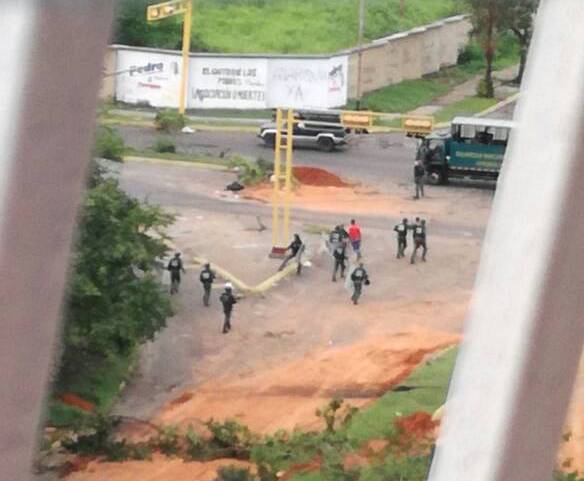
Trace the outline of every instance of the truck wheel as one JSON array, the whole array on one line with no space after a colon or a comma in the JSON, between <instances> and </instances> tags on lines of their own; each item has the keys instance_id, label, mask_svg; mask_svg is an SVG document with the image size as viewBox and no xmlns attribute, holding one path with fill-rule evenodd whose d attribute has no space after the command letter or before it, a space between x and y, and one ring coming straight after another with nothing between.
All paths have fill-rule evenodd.
<instances>
[{"instance_id":1,"label":"truck wheel","mask_svg":"<svg viewBox=\"0 0 584 481\"><path fill-rule=\"evenodd\" d=\"M330 152L334 151L334 143L332 139L328 137L320 137L317 142L318 146L321 151Z\"/></svg>"},{"instance_id":2,"label":"truck wheel","mask_svg":"<svg viewBox=\"0 0 584 481\"><path fill-rule=\"evenodd\" d=\"M276 147L275 146L275 135L273 134L266 134L263 138L263 139L265 146L272 148Z\"/></svg>"}]
</instances>

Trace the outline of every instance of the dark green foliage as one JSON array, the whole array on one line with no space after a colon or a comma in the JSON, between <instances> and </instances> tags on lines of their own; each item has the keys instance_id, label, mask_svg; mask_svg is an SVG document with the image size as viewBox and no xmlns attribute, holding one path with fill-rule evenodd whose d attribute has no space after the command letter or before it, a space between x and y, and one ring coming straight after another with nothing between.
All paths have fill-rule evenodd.
<instances>
[{"instance_id":1,"label":"dark green foliage","mask_svg":"<svg viewBox=\"0 0 584 481\"><path fill-rule=\"evenodd\" d=\"M175 153L176 149L175 142L169 138L163 137L158 139L153 147L153 151L160 153Z\"/></svg>"},{"instance_id":2,"label":"dark green foliage","mask_svg":"<svg viewBox=\"0 0 584 481\"><path fill-rule=\"evenodd\" d=\"M216 481L254 481L255 477L252 475L248 469L239 468L234 466L225 466L218 469Z\"/></svg>"},{"instance_id":3,"label":"dark green foliage","mask_svg":"<svg viewBox=\"0 0 584 481\"><path fill-rule=\"evenodd\" d=\"M156 207L141 204L124 193L115 180L98 177L92 181L93 187L88 191L82 207L78 238L72 265L73 271L65 313L64 340L65 353L64 362L66 370L68 361L75 367L76 354L83 352L104 358L111 354L129 353L138 345L153 336L155 332L164 327L166 318L171 314L170 302L160 283L155 267L155 261L166 253L164 230L174 219Z\"/></svg>"},{"instance_id":4,"label":"dark green foliage","mask_svg":"<svg viewBox=\"0 0 584 481\"><path fill-rule=\"evenodd\" d=\"M157 129L164 132L171 133L175 133L181 130L186 124L186 117L174 110L170 109L166 109L164 110L158 111L155 117L155 124Z\"/></svg>"},{"instance_id":5,"label":"dark green foliage","mask_svg":"<svg viewBox=\"0 0 584 481\"><path fill-rule=\"evenodd\" d=\"M107 159L120 162L122 161L125 150L125 146L122 136L113 128L106 125L99 125L97 129L93 153L94 157Z\"/></svg>"},{"instance_id":6,"label":"dark green foliage","mask_svg":"<svg viewBox=\"0 0 584 481\"><path fill-rule=\"evenodd\" d=\"M211 419L204 424L212 436L208 442L210 451L219 453L223 457L227 457L245 460L249 459L252 446L257 439L247 427L233 420L227 420L221 424Z\"/></svg>"},{"instance_id":7,"label":"dark green foliage","mask_svg":"<svg viewBox=\"0 0 584 481\"><path fill-rule=\"evenodd\" d=\"M268 161L262 158L257 159L257 161L239 156L234 156L230 158L230 168L238 168L238 179L245 185L253 185L268 180L269 175L273 172L274 166L273 161Z\"/></svg>"},{"instance_id":8,"label":"dark green foliage","mask_svg":"<svg viewBox=\"0 0 584 481\"><path fill-rule=\"evenodd\" d=\"M175 426L168 426L164 428L159 434L155 444L161 453L167 456L175 456L179 454L180 450L180 442L178 428Z\"/></svg>"}]
</instances>

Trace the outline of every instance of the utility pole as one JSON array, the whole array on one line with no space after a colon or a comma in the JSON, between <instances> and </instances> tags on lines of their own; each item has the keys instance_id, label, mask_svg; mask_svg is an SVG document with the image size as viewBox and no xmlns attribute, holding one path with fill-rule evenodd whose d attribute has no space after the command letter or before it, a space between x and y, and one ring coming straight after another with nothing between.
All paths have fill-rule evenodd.
<instances>
[{"instance_id":1,"label":"utility pole","mask_svg":"<svg viewBox=\"0 0 584 481\"><path fill-rule=\"evenodd\" d=\"M357 88L356 109L359 110L361 106L362 89L361 85L362 69L362 49L364 32L365 20L365 6L366 0L360 0L359 11L359 17L358 40L358 56L357 79Z\"/></svg>"},{"instance_id":2,"label":"utility pole","mask_svg":"<svg viewBox=\"0 0 584 481\"><path fill-rule=\"evenodd\" d=\"M148 6L147 11L147 21L157 21L175 15L183 15L183 30L182 53L182 67L180 88L179 95L179 113L184 114L186 107L186 97L187 85L189 74L190 46L192 18L192 0L174 0L166 2Z\"/></svg>"}]
</instances>

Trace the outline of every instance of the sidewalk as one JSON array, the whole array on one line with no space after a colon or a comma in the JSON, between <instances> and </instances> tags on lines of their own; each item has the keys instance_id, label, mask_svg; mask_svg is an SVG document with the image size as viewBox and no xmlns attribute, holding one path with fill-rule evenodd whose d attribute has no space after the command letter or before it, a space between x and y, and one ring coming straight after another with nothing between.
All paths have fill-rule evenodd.
<instances>
[{"instance_id":1,"label":"sidewalk","mask_svg":"<svg viewBox=\"0 0 584 481\"><path fill-rule=\"evenodd\" d=\"M484 76L480 74L467 81L457 86L447 94L434 100L431 104L418 108L408 113L414 115L433 115L441 109L445 107L462 101L467 98L475 96L480 81ZM493 76L495 85L495 98L500 101L518 92L519 88L516 86L511 86L505 83L515 78L518 68L518 64L505 69L493 72Z\"/></svg>"}]
</instances>

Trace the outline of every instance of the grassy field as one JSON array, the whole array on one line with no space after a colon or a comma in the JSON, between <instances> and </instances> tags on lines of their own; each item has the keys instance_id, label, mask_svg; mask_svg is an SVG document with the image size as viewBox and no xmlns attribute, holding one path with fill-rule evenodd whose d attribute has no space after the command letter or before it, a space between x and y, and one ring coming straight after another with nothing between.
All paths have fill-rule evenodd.
<instances>
[{"instance_id":1,"label":"grassy field","mask_svg":"<svg viewBox=\"0 0 584 481\"><path fill-rule=\"evenodd\" d=\"M324 53L354 46L357 40L359 0L297 0L293 2L284 0L242 0L234 2L223 0L200 0L195 17L195 27L199 38L212 50L228 52ZM439 19L457 13L456 2L452 0L405 0L404 17L400 17L399 0L369 0L367 4L365 37L372 39Z\"/></svg>"},{"instance_id":2,"label":"grassy field","mask_svg":"<svg viewBox=\"0 0 584 481\"><path fill-rule=\"evenodd\" d=\"M270 53L325 53L355 46L357 41L359 0L195 0L194 6L192 43L194 50L216 52L247 53L263 52ZM367 0L365 37L372 39L431 22L461 12L460 2L456 0L405 0L403 18L400 13L400 0ZM126 0L120 3L115 41L140 46L175 48L180 44L180 19L175 17L148 25L143 14L148 0Z\"/></svg>"},{"instance_id":3,"label":"grassy field","mask_svg":"<svg viewBox=\"0 0 584 481\"><path fill-rule=\"evenodd\" d=\"M496 104L497 100L496 99L476 97L468 97L460 101L447 106L437 111L434 115L435 122L440 123L449 121L456 116L460 115L465 116L471 116L488 108Z\"/></svg>"}]
</instances>

